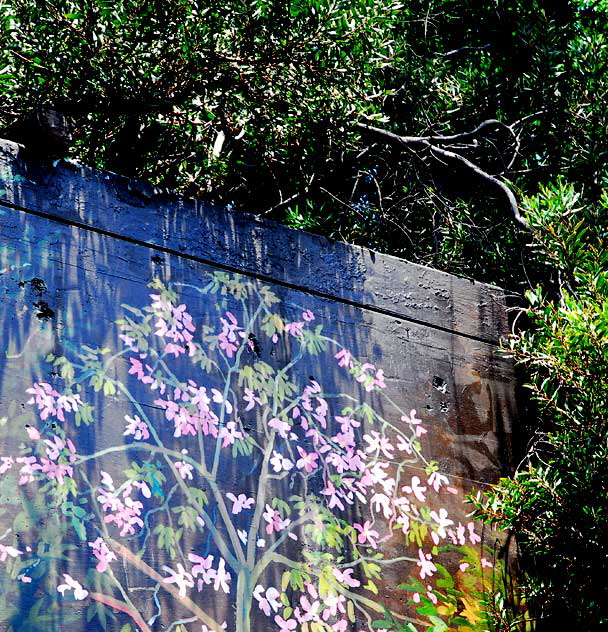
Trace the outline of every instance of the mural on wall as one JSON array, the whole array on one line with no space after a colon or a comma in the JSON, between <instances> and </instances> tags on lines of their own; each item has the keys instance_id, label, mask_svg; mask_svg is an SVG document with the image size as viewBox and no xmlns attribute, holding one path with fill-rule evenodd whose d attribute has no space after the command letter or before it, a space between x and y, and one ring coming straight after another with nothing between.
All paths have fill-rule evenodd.
<instances>
[{"instance_id":1,"label":"mural on wall","mask_svg":"<svg viewBox=\"0 0 608 632\"><path fill-rule=\"evenodd\" d=\"M117 307L118 320L98 324L100 328L115 328L123 347L114 349L65 340L45 359L57 381L34 380L23 385L22 402L11 405L0 422L13 439L5 440L0 457L0 489L16 491L0 516L0 625L9 630L64 630L85 618L87 629L196 631L336 632L486 630L482 601L499 571L492 553L481 545L481 527L466 518L462 487L433 460L433 431L414 400L403 408L389 395L382 367L368 359L358 359L345 341L334 339L310 305L285 304L271 288L242 276L213 271L197 286L153 280L149 285L149 302ZM183 303L184 290L199 298L194 306Z\"/></svg>"}]
</instances>

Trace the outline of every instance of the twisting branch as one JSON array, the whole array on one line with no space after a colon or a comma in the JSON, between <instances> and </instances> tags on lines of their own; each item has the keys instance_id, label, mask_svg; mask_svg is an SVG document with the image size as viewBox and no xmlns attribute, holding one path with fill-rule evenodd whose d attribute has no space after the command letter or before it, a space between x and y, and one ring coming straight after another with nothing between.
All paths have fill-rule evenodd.
<instances>
[{"instance_id":1,"label":"twisting branch","mask_svg":"<svg viewBox=\"0 0 608 632\"><path fill-rule=\"evenodd\" d=\"M527 229L528 225L525 219L520 215L516 198L510 188L501 180L485 171L465 157L455 152L440 147L440 145L473 139L484 128L497 125L508 130L515 140L517 150L519 143L516 135L510 127L494 119L490 119L483 122L471 131L448 136L402 136L386 130L365 124L360 122L356 124L359 128L384 137L395 143L405 147L418 146L427 148L434 154L458 161L479 176L502 190L509 202L515 220L518 224Z\"/></svg>"},{"instance_id":2,"label":"twisting branch","mask_svg":"<svg viewBox=\"0 0 608 632\"><path fill-rule=\"evenodd\" d=\"M115 609L125 613L132 619L139 628L141 632L151 632L150 628L143 619L139 613L130 608L128 604L111 596L100 593L93 592L88 595L94 600Z\"/></svg>"},{"instance_id":3,"label":"twisting branch","mask_svg":"<svg viewBox=\"0 0 608 632\"><path fill-rule=\"evenodd\" d=\"M223 628L209 615L204 611L193 601L189 597L180 595L178 588L166 582L164 578L151 567L146 562L120 543L112 538L107 538L114 551L121 555L121 557L160 585L191 612L211 630L214 632L224 632ZM130 616L134 618L133 613L129 612ZM110 604L114 607L118 607L116 604ZM125 611L123 607L119 609ZM98 601L102 600L95 597Z\"/></svg>"}]
</instances>

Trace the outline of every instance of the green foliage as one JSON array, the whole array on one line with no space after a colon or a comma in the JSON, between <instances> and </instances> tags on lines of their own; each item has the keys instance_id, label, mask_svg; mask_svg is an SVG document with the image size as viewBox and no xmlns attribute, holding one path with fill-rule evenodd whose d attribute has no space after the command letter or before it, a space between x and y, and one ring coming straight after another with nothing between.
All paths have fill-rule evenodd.
<instances>
[{"instance_id":1,"label":"green foliage","mask_svg":"<svg viewBox=\"0 0 608 632\"><path fill-rule=\"evenodd\" d=\"M23 122L32 108L53 107L73 122L70 155L92 165L143 178L189 195L272 217L297 228L316 231L447 270L515 288L543 274L540 260L521 258L521 243L502 192L457 162L444 162L426 150L391 147L383 139L362 134L355 124L364 121L406 135L451 134L470 130L491 118L510 126L489 128L462 153L491 174L499 174L525 195L564 174L589 203L595 203L608 173L605 147L606 112L601 96L607 90L606 3L587 0L468 1L465 12L459 0L407 1L268 0L147 2L140 0L77 2L72 0L3 0L0 7L0 126L6 135L24 139Z\"/></svg>"},{"instance_id":2,"label":"green foliage","mask_svg":"<svg viewBox=\"0 0 608 632\"><path fill-rule=\"evenodd\" d=\"M539 195L526 200L528 217L534 232L536 249L547 258L556 274L554 290L551 294L540 289L528 292L529 308L524 311L531 324L526 330L510 337L508 350L527 371L527 387L537 408L533 431L535 438L526 459L512 479L503 479L485 498L480 495L472 499L481 518L515 534L522 549L524 569L528 572L523 584L539 619L538 629L570 628L580 630L601 629L608 621L608 591L604 580L608 567L605 551L608 544L608 306L607 198L604 194L596 207L585 206L572 187L560 182L554 186L542 189Z\"/></svg>"}]
</instances>

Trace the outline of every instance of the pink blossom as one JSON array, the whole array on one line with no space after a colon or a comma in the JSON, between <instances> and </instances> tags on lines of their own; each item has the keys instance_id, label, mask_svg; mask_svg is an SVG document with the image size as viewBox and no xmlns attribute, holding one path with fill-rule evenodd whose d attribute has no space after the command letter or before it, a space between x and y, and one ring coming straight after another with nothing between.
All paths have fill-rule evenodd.
<instances>
[{"instance_id":1,"label":"pink blossom","mask_svg":"<svg viewBox=\"0 0 608 632\"><path fill-rule=\"evenodd\" d=\"M71 412L76 412L82 403L78 394L74 395L70 394L62 395L51 387L48 383L43 382L31 384L33 385L25 391L33 396L26 403L31 404L35 403L40 413L40 418L45 421L49 416L55 417L60 421L65 422L64 411Z\"/></svg>"},{"instance_id":2,"label":"pink blossom","mask_svg":"<svg viewBox=\"0 0 608 632\"><path fill-rule=\"evenodd\" d=\"M219 344L220 348L224 351L227 357L231 358L238 349L239 343L238 337L242 333L242 329L238 326L238 322L235 316L230 311L226 311L226 318L220 318L222 325L222 330L218 336Z\"/></svg>"},{"instance_id":3,"label":"pink blossom","mask_svg":"<svg viewBox=\"0 0 608 632\"><path fill-rule=\"evenodd\" d=\"M399 435L397 439L397 449L408 454L412 454L412 441L403 437L403 436Z\"/></svg>"},{"instance_id":4,"label":"pink blossom","mask_svg":"<svg viewBox=\"0 0 608 632\"><path fill-rule=\"evenodd\" d=\"M342 512L345 508L345 507L340 498L343 496L343 493L336 489L333 483L329 481L326 487L320 492L324 495L329 496L328 508L331 509L334 507L338 507Z\"/></svg>"},{"instance_id":5,"label":"pink blossom","mask_svg":"<svg viewBox=\"0 0 608 632\"><path fill-rule=\"evenodd\" d=\"M198 424L200 417L190 414L187 409L171 402L167 402L166 416L172 418L174 425L174 437L177 438L190 435L196 437ZM160 405L163 400L155 400L154 403Z\"/></svg>"},{"instance_id":6,"label":"pink blossom","mask_svg":"<svg viewBox=\"0 0 608 632\"><path fill-rule=\"evenodd\" d=\"M177 415L180 411L180 406L174 402L169 399L165 400L159 399L154 400L154 404L165 410L166 419L170 421L174 420Z\"/></svg>"},{"instance_id":7,"label":"pink blossom","mask_svg":"<svg viewBox=\"0 0 608 632\"><path fill-rule=\"evenodd\" d=\"M437 532L440 537L443 538L447 537L446 528L454 522L448 518L448 511L444 508L440 508L439 512L431 511L430 516L432 520L436 522L438 526Z\"/></svg>"},{"instance_id":8,"label":"pink blossom","mask_svg":"<svg viewBox=\"0 0 608 632\"><path fill-rule=\"evenodd\" d=\"M359 531L358 540L359 544L363 544L368 543L373 549L377 548L376 538L379 538L379 533L371 528L372 524L368 521L365 521L363 525L356 523L353 524L354 528Z\"/></svg>"},{"instance_id":9,"label":"pink blossom","mask_svg":"<svg viewBox=\"0 0 608 632\"><path fill-rule=\"evenodd\" d=\"M314 314L311 310L307 310L303 312L302 313L302 317L304 321L309 322L310 322L316 319L315 318Z\"/></svg>"},{"instance_id":10,"label":"pink blossom","mask_svg":"<svg viewBox=\"0 0 608 632\"><path fill-rule=\"evenodd\" d=\"M65 446L64 442L59 436L55 435L53 440L43 440L47 447L46 453L49 458L54 461L58 459Z\"/></svg>"},{"instance_id":11,"label":"pink blossom","mask_svg":"<svg viewBox=\"0 0 608 632\"><path fill-rule=\"evenodd\" d=\"M233 412L233 407L230 401L224 399L224 395L218 389L212 388L211 390L213 402L219 404L223 404L225 408L227 414L229 415Z\"/></svg>"},{"instance_id":12,"label":"pink blossom","mask_svg":"<svg viewBox=\"0 0 608 632\"><path fill-rule=\"evenodd\" d=\"M133 435L135 440L147 440L150 436L149 430L147 424L143 421L136 415L132 418L125 414L125 420L128 422L125 430L123 434L125 436L129 435Z\"/></svg>"},{"instance_id":13,"label":"pink blossom","mask_svg":"<svg viewBox=\"0 0 608 632\"><path fill-rule=\"evenodd\" d=\"M436 471L432 472L427 482L431 486L432 486L435 492L439 492L440 488L448 483L449 483L449 479L445 476Z\"/></svg>"},{"instance_id":14,"label":"pink blossom","mask_svg":"<svg viewBox=\"0 0 608 632\"><path fill-rule=\"evenodd\" d=\"M268 422L268 426L277 432L280 437L284 439L288 439L288 433L292 427L288 423L279 419L275 417Z\"/></svg>"},{"instance_id":15,"label":"pink blossom","mask_svg":"<svg viewBox=\"0 0 608 632\"><path fill-rule=\"evenodd\" d=\"M384 376L382 370L377 370L373 364L369 363L363 363L355 373L357 382L362 383L367 392L371 392L375 387L380 388L385 388ZM366 372L371 370L371 373Z\"/></svg>"},{"instance_id":16,"label":"pink blossom","mask_svg":"<svg viewBox=\"0 0 608 632\"><path fill-rule=\"evenodd\" d=\"M359 451L356 452L352 451L348 451L346 455L343 456L344 461L347 466L349 470L357 472L363 472L366 467L364 461L365 456L363 452Z\"/></svg>"},{"instance_id":17,"label":"pink blossom","mask_svg":"<svg viewBox=\"0 0 608 632\"><path fill-rule=\"evenodd\" d=\"M94 556L98 559L98 563L95 569L99 572L106 572L110 562L117 559L115 553L111 551L105 542L100 536L93 542L88 542L88 544L93 550Z\"/></svg>"},{"instance_id":18,"label":"pink blossom","mask_svg":"<svg viewBox=\"0 0 608 632\"><path fill-rule=\"evenodd\" d=\"M135 352L139 351L138 350L134 343L135 343L135 338L132 337L125 334L121 334L117 337L122 340L128 348Z\"/></svg>"},{"instance_id":19,"label":"pink blossom","mask_svg":"<svg viewBox=\"0 0 608 632\"><path fill-rule=\"evenodd\" d=\"M425 502L426 498L424 493L427 488L420 485L420 478L414 475L411 480L411 486L403 486L402 489L405 493L409 494L413 494L421 502Z\"/></svg>"},{"instance_id":20,"label":"pink blossom","mask_svg":"<svg viewBox=\"0 0 608 632\"><path fill-rule=\"evenodd\" d=\"M481 564L482 568L492 568L493 566L494 565L485 558L481 558Z\"/></svg>"},{"instance_id":21,"label":"pink blossom","mask_svg":"<svg viewBox=\"0 0 608 632\"><path fill-rule=\"evenodd\" d=\"M384 374L382 369L378 369L375 374L373 382L373 386L377 388L382 389L386 388L386 382L385 384Z\"/></svg>"},{"instance_id":22,"label":"pink blossom","mask_svg":"<svg viewBox=\"0 0 608 632\"><path fill-rule=\"evenodd\" d=\"M64 477L73 475L73 467L65 462L74 462L76 458L75 454L76 450L72 441L68 439L64 442L59 436L55 435L52 440L47 439L43 442L48 446L46 451L48 458L41 458L39 463L32 463L31 470L40 470L50 479L57 480L58 484L63 484Z\"/></svg>"},{"instance_id":23,"label":"pink blossom","mask_svg":"<svg viewBox=\"0 0 608 632\"><path fill-rule=\"evenodd\" d=\"M258 601L258 606L267 616L271 616L271 610L276 613L281 606L281 602L279 600L280 594L278 590L271 586L265 590L262 585L257 585L253 593L253 597Z\"/></svg>"},{"instance_id":24,"label":"pink blossom","mask_svg":"<svg viewBox=\"0 0 608 632\"><path fill-rule=\"evenodd\" d=\"M459 569L461 572L465 572L466 570L470 565L469 563L465 562L464 562L459 565Z\"/></svg>"},{"instance_id":25,"label":"pink blossom","mask_svg":"<svg viewBox=\"0 0 608 632\"><path fill-rule=\"evenodd\" d=\"M401 528L401 531L405 534L409 533L410 525L410 520L408 515L402 513L398 516L396 521L396 525Z\"/></svg>"},{"instance_id":26,"label":"pink blossom","mask_svg":"<svg viewBox=\"0 0 608 632\"><path fill-rule=\"evenodd\" d=\"M229 586L231 579L230 573L227 572L225 568L225 560L221 557L218 566L214 583L214 588L217 592L220 587L227 594L231 591Z\"/></svg>"},{"instance_id":27,"label":"pink blossom","mask_svg":"<svg viewBox=\"0 0 608 632\"><path fill-rule=\"evenodd\" d=\"M121 498L118 492L113 489L113 485L111 477L106 473L102 473L102 483L109 487L109 489L98 488L99 495L97 498L106 514L103 521L110 523L114 522L117 528L121 529L121 536L132 535L135 533L135 527L143 527L144 523L140 517L143 507L142 503L131 498L132 487L135 486L135 481L125 487ZM149 489L143 482L137 485L145 496L149 493Z\"/></svg>"},{"instance_id":28,"label":"pink blossom","mask_svg":"<svg viewBox=\"0 0 608 632\"><path fill-rule=\"evenodd\" d=\"M349 568L343 571L341 571L334 567L333 572L334 576L338 582L345 585L349 587L355 588L361 585L360 581L352 577L355 569Z\"/></svg>"},{"instance_id":29,"label":"pink blossom","mask_svg":"<svg viewBox=\"0 0 608 632\"><path fill-rule=\"evenodd\" d=\"M292 335L296 337L301 337L303 334L303 328L305 323L302 321L297 322L287 323L284 326L285 332Z\"/></svg>"},{"instance_id":30,"label":"pink blossom","mask_svg":"<svg viewBox=\"0 0 608 632\"><path fill-rule=\"evenodd\" d=\"M13 457L9 456L10 457L0 457L1 464L0 465L0 475L6 473L10 468L11 470L13 463L14 465L14 461Z\"/></svg>"},{"instance_id":31,"label":"pink blossom","mask_svg":"<svg viewBox=\"0 0 608 632\"><path fill-rule=\"evenodd\" d=\"M234 494L230 492L225 495L233 503L232 512L234 514L239 514L241 511L249 509L254 505L255 501L253 498L249 498L244 494L239 494L237 498Z\"/></svg>"},{"instance_id":32,"label":"pink blossom","mask_svg":"<svg viewBox=\"0 0 608 632\"><path fill-rule=\"evenodd\" d=\"M188 588L194 588L194 583L192 573L187 572L182 564L178 563L176 571L167 566L162 567L165 572L170 574L168 577L163 578L163 583L174 583L178 586L180 598L186 597Z\"/></svg>"},{"instance_id":33,"label":"pink blossom","mask_svg":"<svg viewBox=\"0 0 608 632\"><path fill-rule=\"evenodd\" d=\"M387 469L389 465L387 462L380 462L382 461L374 463L370 468L368 465L368 471L374 484L380 484L383 488L385 494L391 495L396 484L395 479L387 476Z\"/></svg>"},{"instance_id":34,"label":"pink blossom","mask_svg":"<svg viewBox=\"0 0 608 632\"><path fill-rule=\"evenodd\" d=\"M264 519L267 523L266 532L269 536L274 531L279 532L286 528L291 523L291 519L282 519L279 512L266 504L263 516Z\"/></svg>"},{"instance_id":35,"label":"pink blossom","mask_svg":"<svg viewBox=\"0 0 608 632\"><path fill-rule=\"evenodd\" d=\"M74 591L74 598L77 600L83 600L87 597L89 593L84 589L80 583L75 580L68 574L63 574L64 579L65 583L57 586L57 590L64 596L66 591Z\"/></svg>"},{"instance_id":36,"label":"pink blossom","mask_svg":"<svg viewBox=\"0 0 608 632\"><path fill-rule=\"evenodd\" d=\"M41 437L40 432L34 427L26 424L25 428L29 438L32 440L39 440Z\"/></svg>"},{"instance_id":37,"label":"pink blossom","mask_svg":"<svg viewBox=\"0 0 608 632\"><path fill-rule=\"evenodd\" d=\"M342 349L334 356L338 361L339 366L342 367L350 368L353 366L352 357L349 351Z\"/></svg>"},{"instance_id":38,"label":"pink blossom","mask_svg":"<svg viewBox=\"0 0 608 632\"><path fill-rule=\"evenodd\" d=\"M135 375L138 380L145 384L149 384L154 381L152 377L144 373L144 366L141 361L133 357L129 358L131 366L128 373Z\"/></svg>"},{"instance_id":39,"label":"pink blossom","mask_svg":"<svg viewBox=\"0 0 608 632\"><path fill-rule=\"evenodd\" d=\"M475 545L477 543L481 542L481 537L475 533L474 526L475 528L474 522L470 521L467 525L467 526L469 533L469 539L471 543L471 544Z\"/></svg>"},{"instance_id":40,"label":"pink blossom","mask_svg":"<svg viewBox=\"0 0 608 632\"><path fill-rule=\"evenodd\" d=\"M346 600L344 596L340 594L328 594L323 600L324 605L325 607L322 614L323 621L327 621L331 617L339 616L339 613L345 614L346 610L345 605Z\"/></svg>"},{"instance_id":41,"label":"pink blossom","mask_svg":"<svg viewBox=\"0 0 608 632\"><path fill-rule=\"evenodd\" d=\"M180 354L184 354L186 351L185 347L174 343L166 343L164 351L167 354L171 354L177 358Z\"/></svg>"},{"instance_id":42,"label":"pink blossom","mask_svg":"<svg viewBox=\"0 0 608 632\"><path fill-rule=\"evenodd\" d=\"M8 556L15 558L24 553L9 545L4 545L0 544L0 561L5 562Z\"/></svg>"},{"instance_id":43,"label":"pink blossom","mask_svg":"<svg viewBox=\"0 0 608 632\"><path fill-rule=\"evenodd\" d=\"M306 594L300 595L300 606L294 613L300 624L310 621L318 621L319 617L319 611L321 606L320 602L317 598L317 594L315 590L314 595L311 594L313 600L311 601ZM300 614L300 608L301 608L303 614Z\"/></svg>"},{"instance_id":44,"label":"pink blossom","mask_svg":"<svg viewBox=\"0 0 608 632\"><path fill-rule=\"evenodd\" d=\"M338 473L342 473L350 469L349 465L349 461L347 456L337 451L331 451L326 458L326 463L333 466Z\"/></svg>"},{"instance_id":45,"label":"pink blossom","mask_svg":"<svg viewBox=\"0 0 608 632\"><path fill-rule=\"evenodd\" d=\"M209 554L207 557L202 557L190 552L188 559L194 563L191 569L193 578L198 578L197 585L198 591L200 592L205 584L210 584L215 580L217 572L212 567L214 556Z\"/></svg>"},{"instance_id":46,"label":"pink blossom","mask_svg":"<svg viewBox=\"0 0 608 632\"><path fill-rule=\"evenodd\" d=\"M299 469L305 469L306 473L310 473L317 468L317 462L319 455L312 452L308 453L299 446L296 446L301 458L296 462L296 467Z\"/></svg>"},{"instance_id":47,"label":"pink blossom","mask_svg":"<svg viewBox=\"0 0 608 632\"><path fill-rule=\"evenodd\" d=\"M234 444L237 439L243 439L244 435L237 429L237 425L235 421L229 421L226 426L221 428L219 432L219 437L223 439L222 447L224 448Z\"/></svg>"},{"instance_id":48,"label":"pink blossom","mask_svg":"<svg viewBox=\"0 0 608 632\"><path fill-rule=\"evenodd\" d=\"M360 427L360 422L355 420L348 416L336 416L335 419L340 425L343 433L347 433L351 432L355 428Z\"/></svg>"},{"instance_id":49,"label":"pink blossom","mask_svg":"<svg viewBox=\"0 0 608 632\"><path fill-rule=\"evenodd\" d=\"M100 471L101 477L101 484L107 487L108 487L109 490L114 491L115 487L111 475L104 471Z\"/></svg>"},{"instance_id":50,"label":"pink blossom","mask_svg":"<svg viewBox=\"0 0 608 632\"><path fill-rule=\"evenodd\" d=\"M42 471L50 480L56 480L58 484L62 485L64 481L64 477L71 477L73 474L73 468L70 466L63 463L58 463L50 459L41 458L40 463L32 466L32 469L36 469Z\"/></svg>"},{"instance_id":51,"label":"pink blossom","mask_svg":"<svg viewBox=\"0 0 608 632\"><path fill-rule=\"evenodd\" d=\"M275 450L273 452L273 456L270 460L270 464L271 464L275 472L288 471L292 469L294 465L294 463Z\"/></svg>"},{"instance_id":52,"label":"pink blossom","mask_svg":"<svg viewBox=\"0 0 608 632\"><path fill-rule=\"evenodd\" d=\"M370 506L374 505L373 506L375 512L382 510L383 515L386 519L390 519L394 512L391 506L391 501L389 497L384 494L380 493L375 493L372 497L370 501Z\"/></svg>"},{"instance_id":53,"label":"pink blossom","mask_svg":"<svg viewBox=\"0 0 608 632\"><path fill-rule=\"evenodd\" d=\"M193 468L192 464L182 461L180 461L173 464L183 480L190 479L188 480L193 480Z\"/></svg>"},{"instance_id":54,"label":"pink blossom","mask_svg":"<svg viewBox=\"0 0 608 632\"><path fill-rule=\"evenodd\" d=\"M380 451L389 459L394 459L393 451L394 449L387 437L380 435L380 433L376 431L372 431L370 436L369 434L363 434L363 439L369 444L365 451L369 453Z\"/></svg>"},{"instance_id":55,"label":"pink blossom","mask_svg":"<svg viewBox=\"0 0 608 632\"><path fill-rule=\"evenodd\" d=\"M462 546L464 546L466 542L465 531L465 526L460 523L459 522L456 532L456 538L458 543Z\"/></svg>"},{"instance_id":56,"label":"pink blossom","mask_svg":"<svg viewBox=\"0 0 608 632\"><path fill-rule=\"evenodd\" d=\"M254 391L248 388L245 388L244 391L245 394L243 398L247 403L247 408L246 406L245 411L249 411L253 409L256 404L262 405L262 401L259 397L255 395Z\"/></svg>"},{"instance_id":57,"label":"pink blossom","mask_svg":"<svg viewBox=\"0 0 608 632\"><path fill-rule=\"evenodd\" d=\"M34 481L34 472L41 467L38 465L36 457L32 456L27 457L18 457L16 460L17 463L23 464L19 471L20 477L18 482L20 486Z\"/></svg>"},{"instance_id":58,"label":"pink blossom","mask_svg":"<svg viewBox=\"0 0 608 632\"><path fill-rule=\"evenodd\" d=\"M201 410L208 410L212 399L208 396L206 387L201 387L191 380L189 381L192 382L188 385L188 389L190 396L190 400L191 404Z\"/></svg>"},{"instance_id":59,"label":"pink blossom","mask_svg":"<svg viewBox=\"0 0 608 632\"><path fill-rule=\"evenodd\" d=\"M195 328L193 324L191 315L186 312L186 305L173 306L171 302L163 300L159 295L150 294L153 301L152 307L157 313L158 319L155 324L157 336L168 338L176 343L188 343L192 341Z\"/></svg>"},{"instance_id":60,"label":"pink blossom","mask_svg":"<svg viewBox=\"0 0 608 632\"><path fill-rule=\"evenodd\" d=\"M428 431L421 425L422 421L416 417L416 410L412 409L409 416L405 415L401 416L401 420L407 423L413 427L416 437L420 437Z\"/></svg>"},{"instance_id":61,"label":"pink blossom","mask_svg":"<svg viewBox=\"0 0 608 632\"><path fill-rule=\"evenodd\" d=\"M437 568L432 561L432 554L426 554L419 548L419 559L416 565L420 567L420 576L422 580L427 576L432 576L437 570Z\"/></svg>"},{"instance_id":62,"label":"pink blossom","mask_svg":"<svg viewBox=\"0 0 608 632\"><path fill-rule=\"evenodd\" d=\"M297 621L293 619L284 620L281 616L277 614L274 618L275 622L280 626L279 632L292 632L296 629L297 625Z\"/></svg>"}]
</instances>

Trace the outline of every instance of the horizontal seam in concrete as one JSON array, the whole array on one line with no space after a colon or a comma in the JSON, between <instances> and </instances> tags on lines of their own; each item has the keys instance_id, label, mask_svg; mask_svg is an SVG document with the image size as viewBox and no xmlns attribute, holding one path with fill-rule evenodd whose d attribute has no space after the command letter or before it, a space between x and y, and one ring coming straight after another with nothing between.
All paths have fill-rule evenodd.
<instances>
[{"instance_id":1,"label":"horizontal seam in concrete","mask_svg":"<svg viewBox=\"0 0 608 632\"><path fill-rule=\"evenodd\" d=\"M181 252L177 250L131 237L93 226L71 219L61 217L35 209L28 208L8 201L0 199L0 206L10 209L30 214L62 224L141 246L192 261L270 283L309 294L380 314L396 318L402 321L423 326L457 336L497 347L497 342L489 339L454 330L421 320L406 316L401 313L387 309L351 300L262 274L257 274L248 270Z\"/></svg>"}]
</instances>

